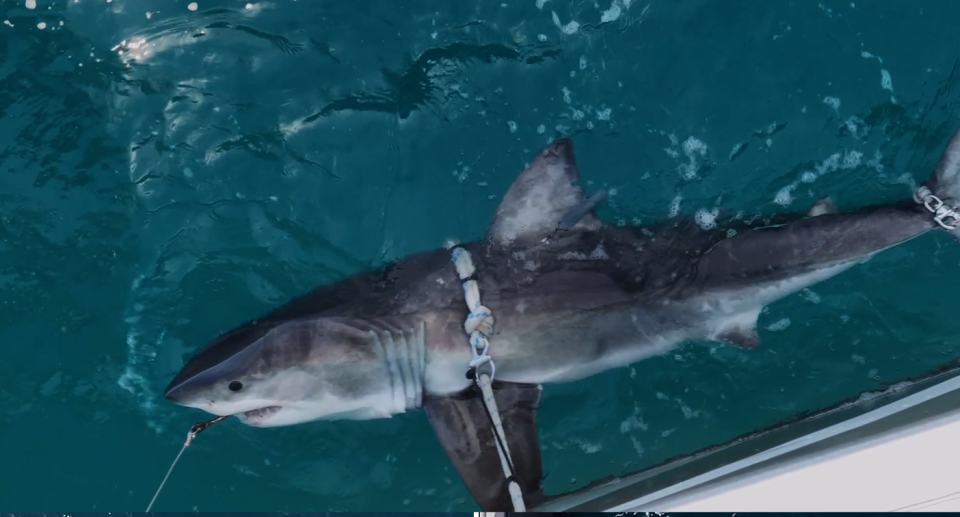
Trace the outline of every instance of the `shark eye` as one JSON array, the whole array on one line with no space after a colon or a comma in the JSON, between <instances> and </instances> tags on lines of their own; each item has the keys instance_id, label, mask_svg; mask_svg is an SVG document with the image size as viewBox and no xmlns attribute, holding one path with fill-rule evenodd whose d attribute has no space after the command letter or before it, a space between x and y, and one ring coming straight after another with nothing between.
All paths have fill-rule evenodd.
<instances>
[{"instance_id":1,"label":"shark eye","mask_svg":"<svg viewBox=\"0 0 960 517\"><path fill-rule=\"evenodd\" d=\"M231 391L235 392L239 392L243 387L242 383L238 381L231 381L228 387Z\"/></svg>"}]
</instances>

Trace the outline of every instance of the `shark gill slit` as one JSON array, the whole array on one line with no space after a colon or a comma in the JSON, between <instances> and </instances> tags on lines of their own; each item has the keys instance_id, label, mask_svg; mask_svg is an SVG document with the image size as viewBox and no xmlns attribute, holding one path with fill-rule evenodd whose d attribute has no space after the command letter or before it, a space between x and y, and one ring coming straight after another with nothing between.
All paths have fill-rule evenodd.
<instances>
[{"instance_id":1,"label":"shark gill slit","mask_svg":"<svg viewBox=\"0 0 960 517\"><path fill-rule=\"evenodd\" d=\"M424 333L422 324L418 327L409 332L396 329L382 331L382 335L374 330L370 332L378 347L383 353L384 366L388 381L395 410L398 414L408 409L419 408L422 402L423 378L425 368Z\"/></svg>"},{"instance_id":2,"label":"shark gill slit","mask_svg":"<svg viewBox=\"0 0 960 517\"><path fill-rule=\"evenodd\" d=\"M415 407L416 402L414 392L416 382L411 368L413 355L410 352L409 341L403 329L399 329L392 333L394 342L398 352L397 355L403 380L403 388L405 404L404 409Z\"/></svg>"},{"instance_id":3,"label":"shark gill slit","mask_svg":"<svg viewBox=\"0 0 960 517\"><path fill-rule=\"evenodd\" d=\"M369 333L377 346L383 352L382 356L384 363L384 370L391 392L391 398L394 408L402 407L403 403L398 398L400 395L396 387L398 382L402 382L399 378L399 372L396 366L395 354L392 348L389 340L381 339L379 334L374 330L370 330Z\"/></svg>"}]
</instances>

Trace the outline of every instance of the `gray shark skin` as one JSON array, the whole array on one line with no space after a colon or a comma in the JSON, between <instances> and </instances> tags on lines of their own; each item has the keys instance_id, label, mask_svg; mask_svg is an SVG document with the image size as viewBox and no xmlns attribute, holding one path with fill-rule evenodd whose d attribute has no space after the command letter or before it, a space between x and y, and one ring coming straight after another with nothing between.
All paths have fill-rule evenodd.
<instances>
[{"instance_id":1,"label":"gray shark skin","mask_svg":"<svg viewBox=\"0 0 960 517\"><path fill-rule=\"evenodd\" d=\"M542 384L572 381L660 354L690 339L713 339L748 348L759 345L755 323L761 308L794 292L834 276L884 250L938 227L931 214L913 200L838 214L826 199L804 214L783 214L776 225L756 228L744 223L704 232L691 221L642 228L614 227L601 222L591 210L603 195L583 196L571 140L561 139L541 150L506 192L484 239L464 244L476 264L481 299L496 319L490 350L496 364L496 396L504 421L520 484L529 507L544 499L536 418ZM446 452L481 508L487 512L512 510L486 413L465 371L471 356L463 326L467 313L463 291L447 249L417 253L387 265L314 290L261 317L220 335L189 360L165 390L167 400L218 415L235 415L247 425L264 427L290 425L325 419L373 419L423 408ZM952 137L927 186L951 206L960 200L960 132Z\"/></svg>"}]
</instances>

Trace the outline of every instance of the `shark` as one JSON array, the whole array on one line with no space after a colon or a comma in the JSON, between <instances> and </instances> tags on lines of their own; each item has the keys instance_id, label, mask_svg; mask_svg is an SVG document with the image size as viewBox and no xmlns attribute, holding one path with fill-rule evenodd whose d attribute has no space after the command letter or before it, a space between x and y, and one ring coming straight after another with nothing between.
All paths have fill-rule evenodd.
<instances>
[{"instance_id":1,"label":"shark","mask_svg":"<svg viewBox=\"0 0 960 517\"><path fill-rule=\"evenodd\" d=\"M504 193L485 235L458 246L472 255L479 294L495 319L488 350L496 366L493 389L513 463L513 475L529 508L545 501L537 417L543 386L578 380L663 353L693 339L717 341L748 349L758 346L757 317L765 306L845 271L890 248L940 228L957 237L957 215L952 208L960 199L960 130L951 137L932 174L911 199L839 213L827 197L805 212L779 214L764 222L731 220L706 231L689 218L636 227L605 224L595 209L606 194L585 195L571 139L557 139L537 152ZM465 375L473 354L463 325L468 315L463 286L446 247L419 252L314 289L253 320L218 335L187 360L163 393L169 401L220 416L234 416L250 427L277 427L322 420L387 418L405 412L423 410L445 452L476 502L485 511L513 510L490 421L475 383Z\"/></svg>"}]
</instances>

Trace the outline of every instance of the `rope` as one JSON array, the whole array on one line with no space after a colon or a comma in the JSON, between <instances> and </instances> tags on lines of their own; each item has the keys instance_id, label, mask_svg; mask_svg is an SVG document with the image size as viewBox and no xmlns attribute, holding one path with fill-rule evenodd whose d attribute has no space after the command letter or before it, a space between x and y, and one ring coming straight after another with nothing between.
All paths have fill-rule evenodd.
<instances>
[{"instance_id":1,"label":"rope","mask_svg":"<svg viewBox=\"0 0 960 517\"><path fill-rule=\"evenodd\" d=\"M493 333L494 319L490 310L481 304L475 268L470 253L459 246L452 250L452 260L462 284L469 313L464 324L464 329L469 338L472 356L468 370L468 377L472 378L481 391L482 400L494 432L498 452L513 506L515 511L526 511L520 487L515 478L515 472L500 415L492 388L495 371L495 365L489 354L489 336ZM489 365L490 373L480 372L480 368L485 365Z\"/></svg>"}]
</instances>

